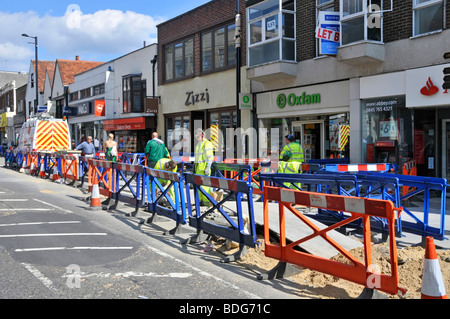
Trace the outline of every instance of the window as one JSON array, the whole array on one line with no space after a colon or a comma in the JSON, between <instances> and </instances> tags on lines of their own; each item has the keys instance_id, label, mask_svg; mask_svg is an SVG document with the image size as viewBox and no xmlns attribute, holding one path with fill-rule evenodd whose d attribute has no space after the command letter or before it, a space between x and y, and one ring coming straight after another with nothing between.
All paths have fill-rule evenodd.
<instances>
[{"instance_id":1,"label":"window","mask_svg":"<svg viewBox=\"0 0 450 319\"><path fill-rule=\"evenodd\" d=\"M80 91L81 95L81 99L83 99L87 98L91 96L91 89L89 88L85 89L84 89Z\"/></svg>"},{"instance_id":2,"label":"window","mask_svg":"<svg viewBox=\"0 0 450 319\"><path fill-rule=\"evenodd\" d=\"M95 96L100 95L105 93L105 84L99 84L101 85L94 86L93 89L94 94L93 95Z\"/></svg>"},{"instance_id":3,"label":"window","mask_svg":"<svg viewBox=\"0 0 450 319\"><path fill-rule=\"evenodd\" d=\"M134 76L123 77L123 113L135 113L144 112L144 108L146 95L146 80L141 80L141 75L132 75Z\"/></svg>"},{"instance_id":4,"label":"window","mask_svg":"<svg viewBox=\"0 0 450 319\"><path fill-rule=\"evenodd\" d=\"M295 37L296 39L295 23L296 19L295 10L295 2L292 0L268 0L259 3L247 9L248 25L248 65L252 66L275 61L295 61L296 52Z\"/></svg>"},{"instance_id":5,"label":"window","mask_svg":"<svg viewBox=\"0 0 450 319\"><path fill-rule=\"evenodd\" d=\"M79 93L78 91L76 92L70 93L69 98L70 96L70 101L74 101L79 100Z\"/></svg>"},{"instance_id":6,"label":"window","mask_svg":"<svg viewBox=\"0 0 450 319\"><path fill-rule=\"evenodd\" d=\"M443 11L442 0L414 0L413 15L413 35L415 36L432 32L442 30L443 26Z\"/></svg>"},{"instance_id":7,"label":"window","mask_svg":"<svg viewBox=\"0 0 450 319\"><path fill-rule=\"evenodd\" d=\"M340 0L341 40L342 45L348 44L361 41L371 41L382 42L382 17L383 1L379 0Z\"/></svg>"},{"instance_id":8,"label":"window","mask_svg":"<svg viewBox=\"0 0 450 319\"><path fill-rule=\"evenodd\" d=\"M235 24L222 27L221 28L206 32L201 35L201 50L202 72L207 72L232 66L236 64L235 55Z\"/></svg>"},{"instance_id":9,"label":"window","mask_svg":"<svg viewBox=\"0 0 450 319\"><path fill-rule=\"evenodd\" d=\"M187 40L166 46L164 50L165 65L165 80L168 81L175 79L187 77L193 75L194 71L194 39L187 39Z\"/></svg>"}]
</instances>

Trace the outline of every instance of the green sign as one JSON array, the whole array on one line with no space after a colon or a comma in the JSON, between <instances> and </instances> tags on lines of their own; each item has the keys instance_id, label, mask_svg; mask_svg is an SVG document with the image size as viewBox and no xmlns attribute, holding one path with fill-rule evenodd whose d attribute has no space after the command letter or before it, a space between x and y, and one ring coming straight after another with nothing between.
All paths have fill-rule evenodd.
<instances>
[{"instance_id":1,"label":"green sign","mask_svg":"<svg viewBox=\"0 0 450 319\"><path fill-rule=\"evenodd\" d=\"M253 102L252 95L248 93L240 93L239 96L240 102L239 109L244 110L252 110L253 108Z\"/></svg>"},{"instance_id":2,"label":"green sign","mask_svg":"<svg viewBox=\"0 0 450 319\"><path fill-rule=\"evenodd\" d=\"M286 105L293 106L305 105L316 104L320 104L321 102L321 95L319 94L312 94L310 95L303 91L302 95L297 96L296 94L292 93L286 96L285 94L279 94L276 101L277 105L280 109L283 109Z\"/></svg>"}]
</instances>

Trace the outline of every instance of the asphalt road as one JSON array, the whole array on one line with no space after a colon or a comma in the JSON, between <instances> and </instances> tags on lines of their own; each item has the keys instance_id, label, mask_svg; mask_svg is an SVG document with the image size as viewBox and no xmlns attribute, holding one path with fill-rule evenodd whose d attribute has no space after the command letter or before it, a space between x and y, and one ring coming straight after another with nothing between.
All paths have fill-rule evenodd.
<instances>
[{"instance_id":1,"label":"asphalt road","mask_svg":"<svg viewBox=\"0 0 450 319\"><path fill-rule=\"evenodd\" d=\"M86 190L19 173L0 166L0 299L168 299L182 301L182 305L173 307L171 311L178 311L185 306L184 300L200 301L209 300L251 300L261 303L268 299L301 299L301 293L296 285L288 280L266 281L256 280L256 274L239 263L221 263L222 255L216 251L204 252L204 245L180 244L180 236L167 235L166 231L174 227L176 223L162 217L152 224L139 222L150 216L140 211L137 217L126 216L127 206L111 212L102 210L94 211L88 210L89 201L85 201L89 194Z\"/></svg>"}]
</instances>

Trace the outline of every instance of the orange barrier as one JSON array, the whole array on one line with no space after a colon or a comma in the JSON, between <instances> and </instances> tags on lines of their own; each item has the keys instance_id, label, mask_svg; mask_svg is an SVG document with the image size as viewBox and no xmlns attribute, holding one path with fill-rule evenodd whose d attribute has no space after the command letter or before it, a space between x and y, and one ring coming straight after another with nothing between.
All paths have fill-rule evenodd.
<instances>
[{"instance_id":1,"label":"orange barrier","mask_svg":"<svg viewBox=\"0 0 450 319\"><path fill-rule=\"evenodd\" d=\"M391 201L362 198L348 197L336 195L298 191L273 187L265 186L263 195L264 203L264 225L265 255L278 260L325 273L340 278L359 284L371 289L376 289L394 295L399 291L406 293L405 289L398 287L398 268L397 251L395 239L395 211L401 212L400 208L395 208ZM388 220L391 271L389 275L377 273L372 269L370 219L371 215ZM328 232L361 218L362 218L365 259L363 263L327 235ZM304 206L351 213L350 217L326 228L322 229L293 207L296 204ZM320 236L347 259L347 263L332 260L300 251L295 249L298 245ZM311 229L313 233L303 238L287 244L285 225L285 207ZM279 222L280 246L269 242L269 200L277 201L279 208Z\"/></svg>"},{"instance_id":2,"label":"orange barrier","mask_svg":"<svg viewBox=\"0 0 450 319\"><path fill-rule=\"evenodd\" d=\"M73 155L61 155L61 164L62 168L61 173L62 171L62 177L65 179L69 179L73 181L72 183L74 183L79 180L78 163L78 157Z\"/></svg>"},{"instance_id":3,"label":"orange barrier","mask_svg":"<svg viewBox=\"0 0 450 319\"><path fill-rule=\"evenodd\" d=\"M109 198L112 196L113 191L112 186L113 188L113 162L106 161L102 160L97 160L89 158L88 161L89 166L88 179L88 188L91 193L93 188L93 184L99 184L99 193ZM100 182L102 182L103 187L100 187Z\"/></svg>"},{"instance_id":4,"label":"orange barrier","mask_svg":"<svg viewBox=\"0 0 450 319\"><path fill-rule=\"evenodd\" d=\"M262 194L262 189L260 185L259 179L256 178L261 171L261 162L270 162L266 159L226 159L222 162L230 164L235 164L250 165L253 169L250 175L250 179L251 183L255 186L253 190L253 194L260 195ZM238 176L233 177L232 172L228 172L224 171L224 177L230 179L236 179ZM244 173L243 180L249 180L248 174Z\"/></svg>"},{"instance_id":5,"label":"orange barrier","mask_svg":"<svg viewBox=\"0 0 450 319\"><path fill-rule=\"evenodd\" d=\"M28 158L27 163L30 163L29 166L30 169L29 172L30 175L34 175L38 172L39 166L39 152L38 152L32 151L34 152L28 152Z\"/></svg>"},{"instance_id":6,"label":"orange barrier","mask_svg":"<svg viewBox=\"0 0 450 319\"><path fill-rule=\"evenodd\" d=\"M402 170L402 175L415 176L417 176L417 168L415 159L404 163ZM408 186L403 186L403 196L407 195L410 192L415 190L416 189Z\"/></svg>"}]
</instances>

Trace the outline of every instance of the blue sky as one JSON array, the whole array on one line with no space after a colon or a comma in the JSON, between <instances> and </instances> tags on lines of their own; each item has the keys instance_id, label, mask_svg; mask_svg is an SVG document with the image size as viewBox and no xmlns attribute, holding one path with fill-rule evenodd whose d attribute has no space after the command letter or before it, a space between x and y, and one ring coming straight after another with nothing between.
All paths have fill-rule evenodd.
<instances>
[{"instance_id":1,"label":"blue sky","mask_svg":"<svg viewBox=\"0 0 450 319\"><path fill-rule=\"evenodd\" d=\"M24 0L4 1L0 7L0 71L28 71L30 62L34 57L34 45L29 43L35 40L22 37L23 33L38 37L39 60L73 59L78 55L81 60L101 61L105 62L135 50L143 46L144 40L147 44L156 43L157 39L157 25L204 4L210 0L120 0L94 0L62 1L48 0L32 1Z\"/></svg>"}]
</instances>

